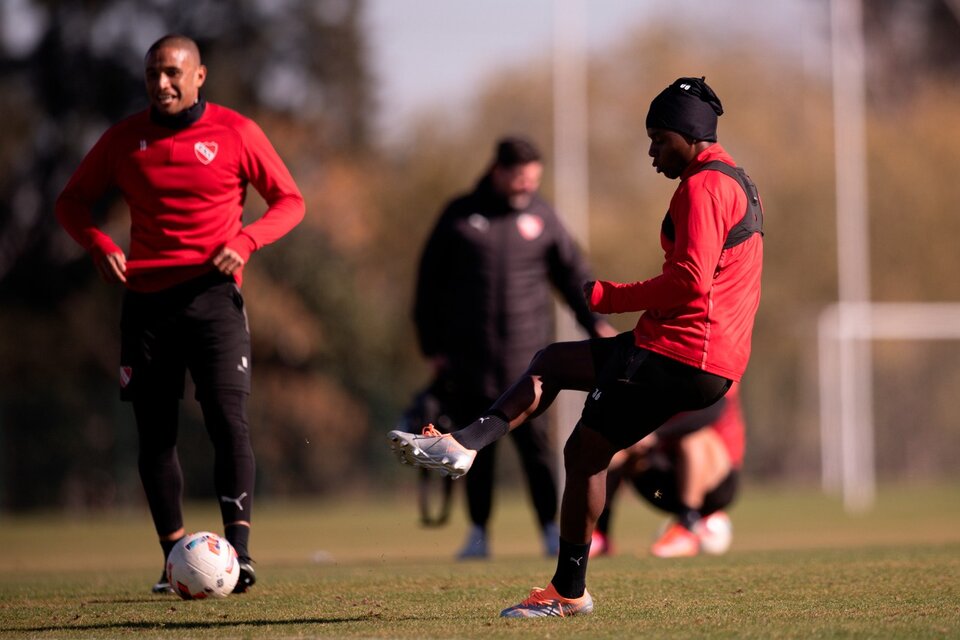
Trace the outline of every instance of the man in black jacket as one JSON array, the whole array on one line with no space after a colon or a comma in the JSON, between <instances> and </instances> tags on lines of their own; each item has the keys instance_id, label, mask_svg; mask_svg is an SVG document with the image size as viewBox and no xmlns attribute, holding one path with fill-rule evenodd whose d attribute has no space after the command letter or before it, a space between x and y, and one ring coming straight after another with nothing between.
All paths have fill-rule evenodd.
<instances>
[{"instance_id":1,"label":"man in black jacket","mask_svg":"<svg viewBox=\"0 0 960 640\"><path fill-rule=\"evenodd\" d=\"M414 315L422 352L433 363L444 411L455 424L466 424L476 418L524 371L533 355L554 339L552 286L573 312L579 324L592 336L615 336L615 329L588 310L582 291L583 283L591 279L585 260L551 206L538 195L543 168L540 153L530 141L510 136L497 142L494 159L472 192L455 198L446 205L424 249L419 270ZM542 416L511 432L520 455L548 556L556 556L558 537L556 524L557 498L554 463L547 422ZM485 558L488 554L486 528L491 513L495 447L491 445L479 452L466 481L471 530L459 558Z\"/></svg>"}]
</instances>

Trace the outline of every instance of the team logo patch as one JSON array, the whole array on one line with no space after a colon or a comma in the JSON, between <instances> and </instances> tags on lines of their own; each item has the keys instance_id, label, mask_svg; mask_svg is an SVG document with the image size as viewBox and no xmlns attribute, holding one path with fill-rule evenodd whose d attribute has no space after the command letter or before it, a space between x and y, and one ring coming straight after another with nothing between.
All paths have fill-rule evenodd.
<instances>
[{"instance_id":1,"label":"team logo patch","mask_svg":"<svg viewBox=\"0 0 960 640\"><path fill-rule=\"evenodd\" d=\"M131 380L132 376L132 367L128 366L120 366L120 382L121 388L126 388L129 384Z\"/></svg>"},{"instance_id":2,"label":"team logo patch","mask_svg":"<svg viewBox=\"0 0 960 640\"><path fill-rule=\"evenodd\" d=\"M213 161L217 154L218 148L218 143L214 142L197 142L194 146L195 156L205 165L209 164Z\"/></svg>"},{"instance_id":3,"label":"team logo patch","mask_svg":"<svg viewBox=\"0 0 960 640\"><path fill-rule=\"evenodd\" d=\"M544 227L544 222L541 217L533 214L524 213L517 217L516 224L521 236L525 239L529 241L533 240L539 237L543 231Z\"/></svg>"}]
</instances>

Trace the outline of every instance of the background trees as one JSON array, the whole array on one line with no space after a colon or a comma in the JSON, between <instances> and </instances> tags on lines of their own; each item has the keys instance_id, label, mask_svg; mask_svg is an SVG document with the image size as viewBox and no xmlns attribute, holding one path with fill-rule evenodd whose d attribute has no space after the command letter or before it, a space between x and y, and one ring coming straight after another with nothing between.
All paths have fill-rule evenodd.
<instances>
[{"instance_id":1,"label":"background trees","mask_svg":"<svg viewBox=\"0 0 960 640\"><path fill-rule=\"evenodd\" d=\"M206 95L253 117L262 125L294 173L307 199L308 217L295 233L253 258L245 278L254 338L255 388L251 409L262 493L284 495L379 486L394 473L381 438L427 373L416 352L409 313L413 276L422 243L444 199L469 187L488 163L495 137L508 132L526 132L551 154L551 65L548 59L522 60L479 89L469 113L449 113L440 105L410 124L407 134L388 146L376 139L371 124L375 110L361 0L259 2L102 0L83 4L24 0L16 4L36 13L37 36L0 41L0 117L0 350L0 509L61 505L87 507L139 500L130 409L115 398L119 292L98 282L89 261L56 225L51 204L84 152L110 123L145 106L141 76L142 51L163 32L182 31L197 37L210 72ZM655 233L674 184L651 172L642 121L651 97L675 77L701 68L728 108L720 123L721 140L758 183L767 211L765 290L744 394L750 426L747 471L756 476L810 481L819 474L815 332L818 310L836 298L836 258L830 84L824 72L762 41L703 34L697 48L677 46L682 34L662 24L640 25L631 35L592 54L590 61L590 257L598 275L630 281L656 273L662 257ZM953 185L960 145L958 91L950 80L960 57L956 23L945 2L865 2L870 67L869 166L874 299L885 301L947 301L960 299L957 194ZM900 478L955 473L960 427L951 401L960 382L954 343L882 343L875 346L880 477ZM207 492L210 450L192 402L185 402L182 447L190 491ZM122 202L109 201L99 215L115 236L122 239L127 215ZM249 213L258 216L263 204L251 193ZM548 162L544 192L553 195L553 175ZM619 316L613 322L626 330L636 318Z\"/></svg>"}]
</instances>

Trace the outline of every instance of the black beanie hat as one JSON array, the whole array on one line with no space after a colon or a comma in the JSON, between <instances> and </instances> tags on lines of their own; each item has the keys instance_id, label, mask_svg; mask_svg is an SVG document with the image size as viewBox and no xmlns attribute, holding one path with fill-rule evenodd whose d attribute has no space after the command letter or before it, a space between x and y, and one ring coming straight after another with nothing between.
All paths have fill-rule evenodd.
<instances>
[{"instance_id":1,"label":"black beanie hat","mask_svg":"<svg viewBox=\"0 0 960 640\"><path fill-rule=\"evenodd\" d=\"M705 83L705 77L699 78L680 78L660 93L651 103L646 119L646 128L657 128L670 130L687 136L695 140L717 142L717 117L724 112L721 103L715 92Z\"/></svg>"}]
</instances>

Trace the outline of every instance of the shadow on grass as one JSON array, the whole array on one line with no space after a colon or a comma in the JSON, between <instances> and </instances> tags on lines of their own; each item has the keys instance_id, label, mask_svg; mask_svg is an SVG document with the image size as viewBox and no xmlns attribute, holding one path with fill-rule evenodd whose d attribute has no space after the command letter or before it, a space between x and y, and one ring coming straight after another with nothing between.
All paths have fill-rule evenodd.
<instances>
[{"instance_id":1,"label":"shadow on grass","mask_svg":"<svg viewBox=\"0 0 960 640\"><path fill-rule=\"evenodd\" d=\"M91 624L63 624L41 625L30 627L7 627L0 631L0 638L6 631L17 633L67 632L104 630L141 629L147 629L158 631L167 629L176 630L223 628L244 626L261 627L290 625L333 624L354 623L381 619L376 615L365 615L363 616L323 618L302 618L278 620L249 620L217 621L175 622L122 622Z\"/></svg>"},{"instance_id":2,"label":"shadow on grass","mask_svg":"<svg viewBox=\"0 0 960 640\"><path fill-rule=\"evenodd\" d=\"M175 600L169 599L165 601L160 599L156 596L143 596L141 597L123 599L117 598L85 600L80 604L83 606L101 604L160 604L164 605L172 603L180 603L180 599Z\"/></svg>"}]
</instances>

